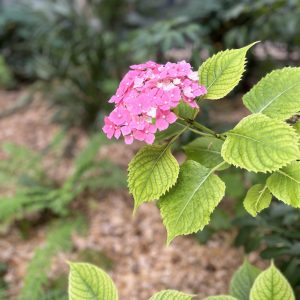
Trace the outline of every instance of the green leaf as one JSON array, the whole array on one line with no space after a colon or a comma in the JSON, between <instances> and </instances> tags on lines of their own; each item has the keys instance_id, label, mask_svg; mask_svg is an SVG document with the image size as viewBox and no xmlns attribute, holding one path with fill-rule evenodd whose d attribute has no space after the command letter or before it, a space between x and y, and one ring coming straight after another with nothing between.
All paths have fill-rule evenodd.
<instances>
[{"instance_id":1,"label":"green leaf","mask_svg":"<svg viewBox=\"0 0 300 300\"><path fill-rule=\"evenodd\" d=\"M276 267L272 264L269 268L260 274L255 281L250 293L250 300L296 300L291 287L288 282Z\"/></svg>"},{"instance_id":2,"label":"green leaf","mask_svg":"<svg viewBox=\"0 0 300 300\"><path fill-rule=\"evenodd\" d=\"M181 292L173 290L166 290L158 293L151 297L149 300L190 300L195 296L191 295L185 294Z\"/></svg>"},{"instance_id":3,"label":"green leaf","mask_svg":"<svg viewBox=\"0 0 300 300\"><path fill-rule=\"evenodd\" d=\"M286 165L299 157L300 153L299 152L298 143L299 137L291 126L283 122L272 119L262 114L253 114L241 120L235 128L227 133L227 137L223 145L221 153L224 160L230 164L255 172L262 172L275 171Z\"/></svg>"},{"instance_id":4,"label":"green leaf","mask_svg":"<svg viewBox=\"0 0 300 300\"><path fill-rule=\"evenodd\" d=\"M217 296L210 296L206 298L202 299L205 300L240 300L240 299L235 298L229 295L219 295Z\"/></svg>"},{"instance_id":5,"label":"green leaf","mask_svg":"<svg viewBox=\"0 0 300 300\"><path fill-rule=\"evenodd\" d=\"M245 47L238 49L227 50L219 52L207 60L200 66L199 70L200 84L204 85L207 89L207 93L204 97L211 100L223 98L225 96L237 85L240 80L245 69L246 59L246 54L249 48L258 42L255 42Z\"/></svg>"},{"instance_id":6,"label":"green leaf","mask_svg":"<svg viewBox=\"0 0 300 300\"><path fill-rule=\"evenodd\" d=\"M299 136L300 134L300 121L299 121L297 122L293 125L293 126L298 134Z\"/></svg>"},{"instance_id":7,"label":"green leaf","mask_svg":"<svg viewBox=\"0 0 300 300\"><path fill-rule=\"evenodd\" d=\"M208 169L194 161L186 161L181 167L177 183L168 193L161 198L158 204L160 209L164 224L166 227L168 234L168 244L177 236L183 234L189 234L203 229L205 225L207 225L210 219L210 216L223 197L225 192L225 185L218 176L213 174L214 169Z\"/></svg>"},{"instance_id":8,"label":"green leaf","mask_svg":"<svg viewBox=\"0 0 300 300\"><path fill-rule=\"evenodd\" d=\"M117 300L118 296L116 288L113 282L109 276L105 272L99 268L90 264L84 263L70 263L69 288L69 300Z\"/></svg>"},{"instance_id":9,"label":"green leaf","mask_svg":"<svg viewBox=\"0 0 300 300\"><path fill-rule=\"evenodd\" d=\"M158 199L176 183L179 171L179 166L177 161L171 153L170 147L167 145L153 145L151 146L146 146L139 151L130 163L129 168L128 185L131 194L132 192L135 202L135 209L144 202Z\"/></svg>"},{"instance_id":10,"label":"green leaf","mask_svg":"<svg viewBox=\"0 0 300 300\"><path fill-rule=\"evenodd\" d=\"M177 122L170 125L166 130L162 131L157 131L155 135L155 143L158 143L170 138L176 135L186 127L186 125L177 121Z\"/></svg>"},{"instance_id":11,"label":"green leaf","mask_svg":"<svg viewBox=\"0 0 300 300\"><path fill-rule=\"evenodd\" d=\"M292 67L294 68L289 67L273 71L257 83L249 92L244 95L243 100L246 107L253 113L262 113L272 118L280 120L286 120L295 114L300 111L300 68Z\"/></svg>"},{"instance_id":12,"label":"green leaf","mask_svg":"<svg viewBox=\"0 0 300 300\"><path fill-rule=\"evenodd\" d=\"M184 150L188 158L196 161L208 168L213 168L217 165L224 161L221 155L221 149L223 144L222 140L212 137L200 137L183 147ZM223 170L229 167L228 164L224 164L221 168Z\"/></svg>"},{"instance_id":13,"label":"green leaf","mask_svg":"<svg viewBox=\"0 0 300 300\"><path fill-rule=\"evenodd\" d=\"M257 213L268 207L269 207L270 204L272 199L272 195L266 185L260 184L256 184L249 189L243 203L245 208L249 214L251 214L254 218L257 214Z\"/></svg>"},{"instance_id":14,"label":"green leaf","mask_svg":"<svg viewBox=\"0 0 300 300\"><path fill-rule=\"evenodd\" d=\"M261 270L251 265L247 259L245 259L243 264L234 274L231 280L230 285L230 294L240 300L249 300L250 291L256 278L261 272Z\"/></svg>"},{"instance_id":15,"label":"green leaf","mask_svg":"<svg viewBox=\"0 0 300 300\"><path fill-rule=\"evenodd\" d=\"M275 197L285 203L298 208L300 207L300 161L295 161L278 171L272 174L267 180L267 185L270 190Z\"/></svg>"}]
</instances>

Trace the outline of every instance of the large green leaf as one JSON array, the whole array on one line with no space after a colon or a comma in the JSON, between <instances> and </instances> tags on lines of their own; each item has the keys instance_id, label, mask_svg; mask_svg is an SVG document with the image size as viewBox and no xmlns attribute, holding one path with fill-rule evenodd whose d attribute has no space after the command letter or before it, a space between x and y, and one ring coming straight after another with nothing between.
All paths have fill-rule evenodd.
<instances>
[{"instance_id":1,"label":"large green leaf","mask_svg":"<svg viewBox=\"0 0 300 300\"><path fill-rule=\"evenodd\" d=\"M268 207L269 207L270 204L272 199L272 195L269 190L267 186L262 184L256 184L249 189L243 203L245 208L249 214L251 214L254 218L257 214L257 213Z\"/></svg>"},{"instance_id":2,"label":"large green leaf","mask_svg":"<svg viewBox=\"0 0 300 300\"><path fill-rule=\"evenodd\" d=\"M225 185L218 176L213 174L213 169L208 169L194 161L186 161L181 167L177 183L168 193L161 198L158 204L160 209L164 224L166 226L168 234L168 243L175 237L182 234L188 234L202 230L205 225L207 225L210 219L210 215L223 197L225 192Z\"/></svg>"},{"instance_id":3,"label":"large green leaf","mask_svg":"<svg viewBox=\"0 0 300 300\"><path fill-rule=\"evenodd\" d=\"M298 134L300 135L300 121L299 121L295 123L293 127L294 127Z\"/></svg>"},{"instance_id":4,"label":"large green leaf","mask_svg":"<svg viewBox=\"0 0 300 300\"><path fill-rule=\"evenodd\" d=\"M280 200L286 203L295 207L300 207L300 161L295 161L278 171L274 173L269 177L267 181L267 185L270 190L275 197Z\"/></svg>"},{"instance_id":5,"label":"large green leaf","mask_svg":"<svg viewBox=\"0 0 300 300\"><path fill-rule=\"evenodd\" d=\"M289 118L300 111L300 68L293 68L289 67L273 71L261 80L243 97L243 101L246 107L253 113L262 113L272 118L284 120Z\"/></svg>"},{"instance_id":6,"label":"large green leaf","mask_svg":"<svg viewBox=\"0 0 300 300\"><path fill-rule=\"evenodd\" d=\"M297 122L293 125L293 126L300 138L300 121L299 121ZM300 142L299 144L299 153L300 151Z\"/></svg>"},{"instance_id":7,"label":"large green leaf","mask_svg":"<svg viewBox=\"0 0 300 300\"><path fill-rule=\"evenodd\" d=\"M250 300L295 300L293 292L288 282L276 267L272 264L269 268L260 274L255 281L253 286L250 292Z\"/></svg>"},{"instance_id":8,"label":"large green leaf","mask_svg":"<svg viewBox=\"0 0 300 300\"><path fill-rule=\"evenodd\" d=\"M217 165L224 161L221 155L221 149L223 144L222 140L212 137L200 137L183 147L188 158L196 161L208 168L213 168ZM226 169L228 166L228 164L224 164L221 169Z\"/></svg>"},{"instance_id":9,"label":"large green leaf","mask_svg":"<svg viewBox=\"0 0 300 300\"><path fill-rule=\"evenodd\" d=\"M149 300L190 300L195 296L191 295L185 294L181 292L173 290L166 290L158 293L151 297Z\"/></svg>"},{"instance_id":10,"label":"large green leaf","mask_svg":"<svg viewBox=\"0 0 300 300\"><path fill-rule=\"evenodd\" d=\"M70 263L69 288L69 300L117 300L118 296L116 288L113 282L109 276L102 270L90 264L84 263Z\"/></svg>"},{"instance_id":11,"label":"large green leaf","mask_svg":"<svg viewBox=\"0 0 300 300\"><path fill-rule=\"evenodd\" d=\"M204 85L207 89L207 94L203 97L206 99L219 99L225 96L237 85L240 80L245 69L246 59L246 54L249 48L257 43L253 43L249 45L240 49L227 50L219 52L207 60L200 66L199 70L200 84Z\"/></svg>"},{"instance_id":12,"label":"large green leaf","mask_svg":"<svg viewBox=\"0 0 300 300\"><path fill-rule=\"evenodd\" d=\"M217 296L210 296L206 298L202 299L205 300L241 300L239 299L238 299L229 295L219 295Z\"/></svg>"},{"instance_id":13,"label":"large green leaf","mask_svg":"<svg viewBox=\"0 0 300 300\"><path fill-rule=\"evenodd\" d=\"M165 145L153 145L151 146L146 146L140 150L129 164L129 169L128 184L130 192L132 193L135 201L135 209L144 202L158 199L176 183L179 171L179 167L178 163L172 154L169 146Z\"/></svg>"},{"instance_id":14,"label":"large green leaf","mask_svg":"<svg viewBox=\"0 0 300 300\"><path fill-rule=\"evenodd\" d=\"M298 143L299 137L293 128L286 123L272 119L262 114L254 114L245 118L232 130L227 133L227 137L223 145L221 153L224 160L230 164L256 172L262 172L275 171L286 165L299 157L300 153L299 152Z\"/></svg>"},{"instance_id":15,"label":"large green leaf","mask_svg":"<svg viewBox=\"0 0 300 300\"><path fill-rule=\"evenodd\" d=\"M249 300L250 292L254 282L257 277L261 272L261 270L250 264L248 260L245 259L243 264L234 274L231 280L230 285L230 294L240 300Z\"/></svg>"}]
</instances>

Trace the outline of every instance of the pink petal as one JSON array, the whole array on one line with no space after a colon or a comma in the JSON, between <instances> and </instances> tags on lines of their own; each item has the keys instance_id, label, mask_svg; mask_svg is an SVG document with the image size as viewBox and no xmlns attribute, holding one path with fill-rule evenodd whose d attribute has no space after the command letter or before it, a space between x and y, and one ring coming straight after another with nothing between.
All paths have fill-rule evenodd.
<instances>
[{"instance_id":1,"label":"pink petal","mask_svg":"<svg viewBox=\"0 0 300 300\"><path fill-rule=\"evenodd\" d=\"M157 128L161 131L167 129L169 125L169 124L166 120L162 119L157 119L155 124Z\"/></svg>"},{"instance_id":2,"label":"pink petal","mask_svg":"<svg viewBox=\"0 0 300 300\"><path fill-rule=\"evenodd\" d=\"M153 144L153 143L155 139L155 138L154 134L147 134L145 138L145 142L148 144Z\"/></svg>"},{"instance_id":3,"label":"pink petal","mask_svg":"<svg viewBox=\"0 0 300 300\"><path fill-rule=\"evenodd\" d=\"M134 139L133 136L134 135L126 135L128 136L124 136L124 140L126 144L132 144Z\"/></svg>"},{"instance_id":4,"label":"pink petal","mask_svg":"<svg viewBox=\"0 0 300 300\"><path fill-rule=\"evenodd\" d=\"M177 117L175 113L171 112L170 113L166 115L166 119L169 124L170 122L170 124L175 122L177 119Z\"/></svg>"}]
</instances>

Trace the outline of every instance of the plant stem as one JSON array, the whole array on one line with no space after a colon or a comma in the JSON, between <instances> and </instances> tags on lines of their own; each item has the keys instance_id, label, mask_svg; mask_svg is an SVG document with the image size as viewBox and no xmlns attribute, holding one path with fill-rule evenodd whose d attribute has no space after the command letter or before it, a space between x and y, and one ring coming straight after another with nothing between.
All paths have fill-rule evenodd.
<instances>
[{"instance_id":1,"label":"plant stem","mask_svg":"<svg viewBox=\"0 0 300 300\"><path fill-rule=\"evenodd\" d=\"M199 123L192 119L190 119L178 118L189 124L195 128L197 129L190 128L188 129L196 133L207 136L211 136L215 137L219 139L225 140L225 136L223 134L219 134L203 125Z\"/></svg>"},{"instance_id":2,"label":"plant stem","mask_svg":"<svg viewBox=\"0 0 300 300\"><path fill-rule=\"evenodd\" d=\"M211 134L205 133L193 128L189 127L188 126L188 130L189 130L199 135L204 136L211 136ZM186 126L181 123L177 122L175 123L183 127L184 127Z\"/></svg>"},{"instance_id":3,"label":"plant stem","mask_svg":"<svg viewBox=\"0 0 300 300\"><path fill-rule=\"evenodd\" d=\"M194 120L188 120L190 119L186 120L187 122L188 123L192 125L198 129L204 132L214 135L216 135L216 133L214 131L199 123Z\"/></svg>"},{"instance_id":4,"label":"plant stem","mask_svg":"<svg viewBox=\"0 0 300 300\"><path fill-rule=\"evenodd\" d=\"M180 135L184 133L190 126L189 124L187 125L176 135L168 142L167 147L171 146L177 139Z\"/></svg>"}]
</instances>

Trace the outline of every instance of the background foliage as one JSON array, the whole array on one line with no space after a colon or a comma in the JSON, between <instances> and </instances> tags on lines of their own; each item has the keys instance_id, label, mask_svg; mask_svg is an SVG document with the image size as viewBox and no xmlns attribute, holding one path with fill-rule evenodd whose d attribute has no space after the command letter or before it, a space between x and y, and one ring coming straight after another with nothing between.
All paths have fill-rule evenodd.
<instances>
[{"instance_id":1,"label":"background foliage","mask_svg":"<svg viewBox=\"0 0 300 300\"><path fill-rule=\"evenodd\" d=\"M106 103L124 72L130 64L152 59L161 62L167 59L175 60L179 56L190 60L195 65L199 65L201 61L211 53L226 47L240 47L254 40L272 41L277 43L277 52L285 50L281 63L292 65L299 61L299 56L295 52L299 47L299 23L300 5L297 0L282 1L278 0L261 0L253 2L249 0L238 1L230 0L223 1L219 0L206 1L188 0L141 1L129 0L88 0L85 5L79 5L76 1L66 0L61 1L51 0L44 1L30 0L15 1L11 0L9 5L2 4L0 16L0 52L18 79L27 80L40 80L45 83L42 87L51 103L60 106L53 118L67 125L79 125L88 128L96 123L99 110L107 108ZM264 64L267 70L271 69L270 63L275 61L268 58ZM268 44L262 46L268 55ZM251 62L249 73L254 72Z\"/></svg>"},{"instance_id":2,"label":"background foliage","mask_svg":"<svg viewBox=\"0 0 300 300\"><path fill-rule=\"evenodd\" d=\"M46 155L54 156L53 169L64 158L68 136L64 131L57 135L47 149L39 152L9 143L0 145L8 160L0 160L0 188L11 191L0 196L0 226L5 232L10 225L16 225L25 240L29 230L42 223L50 224L45 247L36 251L25 278L25 285L20 296L25 299L32 288L31 274L48 262L47 256L54 256L58 251L71 249L69 235L77 229L77 224L83 228L84 220L78 220L71 207L79 197L89 193L125 186L124 170L109 161L98 158L98 153L104 143L104 139L99 134L93 135L93 130L98 128L103 113L108 109L107 100L113 93L120 79L130 64L152 59L159 62L187 59L196 67L212 53L226 48L241 47L256 40L265 41L257 47L257 54L249 56L246 80L233 93L240 102L239 93L244 92L266 72L286 65L299 65L300 29L300 3L296 0L224 0L199 1L195 0L89 0L79 2L69 0L0 0L0 88L17 89L26 85L30 91L27 99L20 99L16 111L28 103L37 91L44 94L43 98L54 108L53 121L61 123L62 129L77 125L91 133L91 141L72 161L73 171L68 178L58 181L52 178L42 162ZM231 168L219 175L227 186L226 197L234 201L234 207L219 208L212 216L212 222L196 235L204 243L217 231L237 226L239 231L236 243L244 246L247 251L262 249L261 256L268 259L273 258L299 294L300 280L298 210L275 203L255 219L243 213L242 201L248 188L253 184L262 182L264 177L245 172L236 172ZM61 300L66 298L65 287L55 290L43 269L40 281L36 283L35 299L41 299L43 292L45 299ZM215 121L210 118L213 107L206 104L199 119L212 128L231 128L236 121ZM8 267L0 262L0 299L6 296L6 283L2 279ZM186 143L194 137L186 134L180 141ZM227 113L231 111L235 104L233 100ZM230 222L231 218L241 215L234 222ZM38 217L32 221L32 214ZM1 111L0 118L6 114Z\"/></svg>"}]
</instances>

